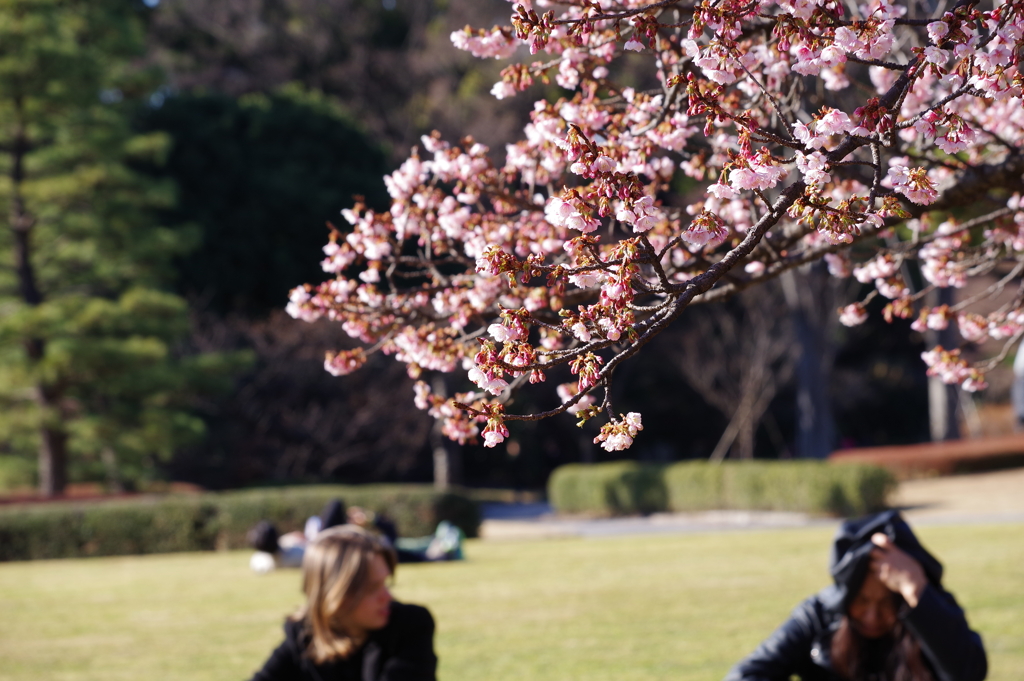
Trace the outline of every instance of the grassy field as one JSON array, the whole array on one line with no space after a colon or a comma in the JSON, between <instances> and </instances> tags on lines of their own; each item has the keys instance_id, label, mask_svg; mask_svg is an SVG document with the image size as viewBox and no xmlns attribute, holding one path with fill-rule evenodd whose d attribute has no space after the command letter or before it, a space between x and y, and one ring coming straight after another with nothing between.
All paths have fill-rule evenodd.
<instances>
[{"instance_id":1,"label":"grassy field","mask_svg":"<svg viewBox=\"0 0 1024 681\"><path fill-rule=\"evenodd\" d=\"M827 582L825 564L831 530L818 529L503 543L470 542L464 563L402 566L394 589L399 599L429 605L438 621L437 645L443 681L526 679L533 681L716 680L784 618L795 603ZM0 681L110 681L149 678L165 680L247 679L278 642L282 617L299 603L298 573L290 570L259 577L248 572L248 553L236 552L0 564ZM922 527L921 540L946 563L946 583L966 608L971 623L986 639L992 681L1024 679L1024 525Z\"/></svg>"}]
</instances>

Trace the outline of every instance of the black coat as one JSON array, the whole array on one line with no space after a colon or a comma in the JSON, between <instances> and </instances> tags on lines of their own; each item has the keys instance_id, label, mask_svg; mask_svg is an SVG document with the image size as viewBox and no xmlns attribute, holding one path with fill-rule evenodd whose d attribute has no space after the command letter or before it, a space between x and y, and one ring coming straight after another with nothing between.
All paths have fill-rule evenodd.
<instances>
[{"instance_id":1,"label":"black coat","mask_svg":"<svg viewBox=\"0 0 1024 681\"><path fill-rule=\"evenodd\" d=\"M754 651L727 674L725 681L789 681L794 674L803 681L839 681L840 677L833 669L830 657L831 641L852 599L859 590L867 573L872 545L870 538L875 532L881 532L921 564L928 581L916 608L902 603L898 617L919 644L925 661L937 681L982 681L987 673L987 659L980 636L969 629L964 613L955 600L941 585L942 565L920 545L913 533L896 511L890 511L868 518L844 523L836 536L830 560L830 568L835 584L810 597L794 609L789 619Z\"/></svg>"},{"instance_id":2,"label":"black coat","mask_svg":"<svg viewBox=\"0 0 1024 681\"><path fill-rule=\"evenodd\" d=\"M836 600L835 587L829 587L800 604L786 621L748 657L735 666L727 675L725 681L789 681L793 674L803 681L839 681L840 677L832 669L830 655L831 640L843 616L833 607ZM983 681L987 672L986 655L979 635L969 629L963 613L951 595L930 585L924 589L917 607L903 609L901 620L920 645L925 660L937 681Z\"/></svg>"},{"instance_id":3,"label":"black coat","mask_svg":"<svg viewBox=\"0 0 1024 681\"><path fill-rule=\"evenodd\" d=\"M433 649L434 621L429 611L423 607L393 602L388 624L382 629L373 632L362 647L348 658L323 664L315 664L305 654L309 639L303 628L303 623L289 620L284 625L285 641L274 651L261 670L253 676L252 681L436 681L437 659Z\"/></svg>"}]
</instances>

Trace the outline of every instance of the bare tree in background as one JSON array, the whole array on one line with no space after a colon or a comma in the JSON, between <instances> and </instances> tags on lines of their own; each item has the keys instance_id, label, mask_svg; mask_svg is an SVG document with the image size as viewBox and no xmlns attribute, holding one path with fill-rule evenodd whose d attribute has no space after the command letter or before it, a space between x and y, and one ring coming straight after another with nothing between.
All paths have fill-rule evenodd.
<instances>
[{"instance_id":1,"label":"bare tree in background","mask_svg":"<svg viewBox=\"0 0 1024 681\"><path fill-rule=\"evenodd\" d=\"M324 349L335 347L339 340L338 330L331 324L305 325L277 312L265 320L222 319L209 315L196 323L191 342L201 348L249 348L256 354L253 369L241 379L231 397L208 406L215 423L207 442L187 454L193 465L200 466L214 458L223 457L227 484L240 484L255 479L293 480L315 478L342 478L353 482L405 475L429 453L432 419L412 405L412 383L401 366L382 357L376 370L341 378L332 377L323 370Z\"/></svg>"},{"instance_id":2,"label":"bare tree in background","mask_svg":"<svg viewBox=\"0 0 1024 681\"><path fill-rule=\"evenodd\" d=\"M470 135L502 152L504 143L517 139L531 107L528 97L499 101L488 93L503 65L495 60L481 61L453 47L449 35L467 25L490 25L507 19L509 4L503 0L397 0L391 3L332 0L163 0L153 13L150 30L151 59L169 75L172 87L182 90L210 90L234 96L269 91L292 82L336 96L368 131L390 145L394 160L404 159L421 134L437 129L450 136Z\"/></svg>"},{"instance_id":3,"label":"bare tree in background","mask_svg":"<svg viewBox=\"0 0 1024 681\"><path fill-rule=\"evenodd\" d=\"M688 316L688 325L675 356L676 363L689 383L706 401L730 420L710 457L711 461L722 461L732 449L739 458L753 459L756 432L774 396L791 378L798 349L784 302L775 284L743 293L729 306L707 306L691 310Z\"/></svg>"}]
</instances>

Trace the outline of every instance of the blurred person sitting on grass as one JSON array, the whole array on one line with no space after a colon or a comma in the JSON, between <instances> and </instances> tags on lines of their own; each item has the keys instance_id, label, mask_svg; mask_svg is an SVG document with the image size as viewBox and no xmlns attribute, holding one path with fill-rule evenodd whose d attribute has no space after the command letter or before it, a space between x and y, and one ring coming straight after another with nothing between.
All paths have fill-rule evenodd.
<instances>
[{"instance_id":1,"label":"blurred person sitting on grass","mask_svg":"<svg viewBox=\"0 0 1024 681\"><path fill-rule=\"evenodd\" d=\"M303 532L292 531L280 536L277 529L269 520L262 520L249 530L247 537L249 544L256 550L250 560L250 567L255 573L264 574L270 572L277 568L297 568L302 566L303 559L308 543L314 540L321 531L344 524L346 520L346 514L344 502L338 498L327 503L320 515L307 518Z\"/></svg>"},{"instance_id":2,"label":"blurred person sitting on grass","mask_svg":"<svg viewBox=\"0 0 1024 681\"><path fill-rule=\"evenodd\" d=\"M303 586L306 602L302 609L285 622L285 641L276 649L251 681L435 681L437 660L433 647L434 621L429 611L421 606L398 603L392 599L389 588L397 563L396 551L382 538L352 524L322 530L307 547L303 561Z\"/></svg>"},{"instance_id":3,"label":"blurred person sitting on grass","mask_svg":"<svg viewBox=\"0 0 1024 681\"><path fill-rule=\"evenodd\" d=\"M328 503L319 516L313 516L307 519L303 532L293 531L280 536L274 525L265 519L261 521L248 532L248 542L256 550L250 560L250 567L254 572L262 574L270 572L277 568L296 568L301 567L306 546L317 537L321 531L347 522L383 536L397 550L398 562L403 563L461 560L463 556L461 545L464 537L460 529L447 521L441 521L433 534L425 537L399 538L396 524L384 514L377 514L357 506L345 507L343 500L335 499Z\"/></svg>"},{"instance_id":4,"label":"blurred person sitting on grass","mask_svg":"<svg viewBox=\"0 0 1024 681\"><path fill-rule=\"evenodd\" d=\"M460 560L464 557L461 546L464 537L461 530L450 522L443 520L438 523L434 534L422 537L399 537L396 524L384 514L373 512L357 506L347 508L347 518L349 523L380 534L387 538L396 549L399 563L409 563Z\"/></svg>"},{"instance_id":5,"label":"blurred person sitting on grass","mask_svg":"<svg viewBox=\"0 0 1024 681\"><path fill-rule=\"evenodd\" d=\"M801 603L783 625L726 675L726 681L788 681L794 677L807 681L982 681L987 673L987 658L980 636L969 628L962 609L941 584L943 566L924 548L896 510L843 523L836 535L830 559L830 570L835 583Z\"/></svg>"}]
</instances>

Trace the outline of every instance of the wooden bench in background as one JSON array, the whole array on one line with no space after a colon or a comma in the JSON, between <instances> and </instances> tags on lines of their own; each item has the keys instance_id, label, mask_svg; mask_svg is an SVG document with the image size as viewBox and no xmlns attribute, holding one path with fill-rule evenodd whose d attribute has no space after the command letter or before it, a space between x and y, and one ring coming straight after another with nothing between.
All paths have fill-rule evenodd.
<instances>
[{"instance_id":1,"label":"wooden bench in background","mask_svg":"<svg viewBox=\"0 0 1024 681\"><path fill-rule=\"evenodd\" d=\"M1001 436L909 445L846 449L833 452L828 460L838 463L868 463L882 466L891 470L899 477L916 477L926 475L945 475L1024 466L1024 433Z\"/></svg>"}]
</instances>

